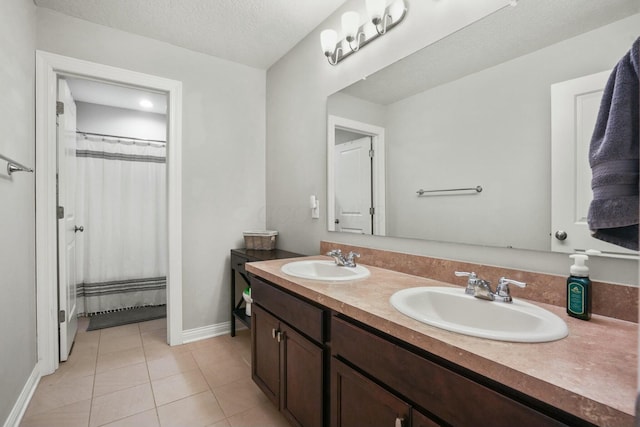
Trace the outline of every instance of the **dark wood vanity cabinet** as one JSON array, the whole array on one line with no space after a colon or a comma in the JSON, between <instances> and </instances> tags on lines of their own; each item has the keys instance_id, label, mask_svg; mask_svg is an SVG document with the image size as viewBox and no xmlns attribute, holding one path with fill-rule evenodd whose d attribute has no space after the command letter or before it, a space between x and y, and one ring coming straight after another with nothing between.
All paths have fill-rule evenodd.
<instances>
[{"instance_id":1,"label":"dark wood vanity cabinet","mask_svg":"<svg viewBox=\"0 0 640 427\"><path fill-rule=\"evenodd\" d=\"M294 426L315 427L329 425L333 427L404 427L471 426L512 427L593 426L587 422L527 396L526 390L513 390L478 375L343 315L307 300L255 276L251 276L253 305L252 320L252 378Z\"/></svg>"},{"instance_id":2,"label":"dark wood vanity cabinet","mask_svg":"<svg viewBox=\"0 0 640 427\"><path fill-rule=\"evenodd\" d=\"M336 372L331 379L339 385L334 387L331 400L334 427L358 424L341 424L345 415L335 412L353 398L340 395L340 384L347 377L344 373L347 363L353 371L351 378L358 374L372 383L367 389L374 390L375 386L395 396L401 396L408 406L404 411L396 410L400 419L409 411L412 417L407 417L402 424L387 422L379 425L426 426L448 425L455 426L529 427L584 425L577 420L569 419L568 414L556 414L561 417L568 416L567 421L563 422L532 407L511 398L506 395L410 350L404 346L387 339L346 318L334 316L331 321L332 372ZM385 397L384 403L393 400L389 397ZM376 392L376 397L383 394ZM554 408L547 408L552 413Z\"/></svg>"},{"instance_id":3,"label":"dark wood vanity cabinet","mask_svg":"<svg viewBox=\"0 0 640 427\"><path fill-rule=\"evenodd\" d=\"M252 276L252 296L254 303L252 310L252 377L255 382L281 411L292 425L308 427L320 427L324 425L324 351L323 344L325 314L323 310L282 291Z\"/></svg>"},{"instance_id":4,"label":"dark wood vanity cabinet","mask_svg":"<svg viewBox=\"0 0 640 427\"><path fill-rule=\"evenodd\" d=\"M332 420L331 425L335 427L359 427L363 426L376 427L436 427L440 425L422 414L405 401L373 382L357 371L351 368L334 357L331 362L331 416Z\"/></svg>"}]
</instances>

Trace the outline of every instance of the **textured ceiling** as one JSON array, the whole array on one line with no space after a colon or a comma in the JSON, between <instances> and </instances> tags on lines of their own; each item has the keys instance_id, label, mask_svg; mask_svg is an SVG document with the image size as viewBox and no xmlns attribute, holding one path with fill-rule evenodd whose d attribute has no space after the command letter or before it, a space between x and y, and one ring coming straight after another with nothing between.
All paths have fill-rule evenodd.
<instances>
[{"instance_id":1,"label":"textured ceiling","mask_svg":"<svg viewBox=\"0 0 640 427\"><path fill-rule=\"evenodd\" d=\"M163 41L182 47L266 70L347 0L34 0L37 6L48 8L81 19Z\"/></svg>"}]
</instances>

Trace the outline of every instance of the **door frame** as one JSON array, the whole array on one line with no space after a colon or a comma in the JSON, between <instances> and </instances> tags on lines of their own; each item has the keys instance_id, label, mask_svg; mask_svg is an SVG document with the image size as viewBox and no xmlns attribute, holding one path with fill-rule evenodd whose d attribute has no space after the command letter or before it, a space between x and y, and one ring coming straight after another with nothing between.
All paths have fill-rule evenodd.
<instances>
[{"instance_id":1,"label":"door frame","mask_svg":"<svg viewBox=\"0 0 640 427\"><path fill-rule=\"evenodd\" d=\"M51 374L57 369L59 348L58 331L56 204L56 105L57 79L59 75L68 75L136 87L166 93L168 97L167 174L167 341L169 345L183 344L182 329L182 205L181 200L182 178L182 82L42 51L36 49L36 157L35 161L36 227L36 289L37 341L38 363L41 375Z\"/></svg>"},{"instance_id":2,"label":"door frame","mask_svg":"<svg viewBox=\"0 0 640 427\"><path fill-rule=\"evenodd\" d=\"M372 165L373 205L375 212L373 219L374 236L386 236L386 208L385 166L386 160L385 137L385 128L333 115L328 115L327 140L327 211L328 231L336 231L335 224L335 183L333 158L335 154L335 129L359 133L366 136L371 136L374 153Z\"/></svg>"}]
</instances>

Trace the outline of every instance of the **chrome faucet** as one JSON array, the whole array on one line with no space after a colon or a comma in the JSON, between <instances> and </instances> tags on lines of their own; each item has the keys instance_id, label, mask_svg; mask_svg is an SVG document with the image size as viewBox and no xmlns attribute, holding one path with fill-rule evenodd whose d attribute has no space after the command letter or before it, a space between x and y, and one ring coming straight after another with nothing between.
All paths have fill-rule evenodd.
<instances>
[{"instance_id":1,"label":"chrome faucet","mask_svg":"<svg viewBox=\"0 0 640 427\"><path fill-rule=\"evenodd\" d=\"M495 292L491 289L490 282L477 277L476 273L460 272L455 272L455 276L469 276L465 293L480 299L510 303L513 301L509 288L509 283L522 288L526 287L526 283L503 277L499 279L497 288Z\"/></svg>"},{"instance_id":2,"label":"chrome faucet","mask_svg":"<svg viewBox=\"0 0 640 427\"><path fill-rule=\"evenodd\" d=\"M478 278L475 272L461 272L455 271L457 272L454 272L456 276L460 277L467 276L469 277L465 291L465 293L471 295L475 295L476 292L475 292L478 280L483 280Z\"/></svg>"},{"instance_id":3,"label":"chrome faucet","mask_svg":"<svg viewBox=\"0 0 640 427\"><path fill-rule=\"evenodd\" d=\"M332 257L335 261L338 266L342 266L354 268L356 265L355 258L359 258L361 254L351 251L349 253L346 257L343 254L340 249L333 249L325 255Z\"/></svg>"}]
</instances>

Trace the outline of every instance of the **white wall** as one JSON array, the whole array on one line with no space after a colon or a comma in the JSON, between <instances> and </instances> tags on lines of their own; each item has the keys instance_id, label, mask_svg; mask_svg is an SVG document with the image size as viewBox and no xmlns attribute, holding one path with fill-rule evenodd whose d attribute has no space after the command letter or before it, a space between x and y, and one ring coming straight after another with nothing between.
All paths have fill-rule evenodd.
<instances>
[{"instance_id":1,"label":"white wall","mask_svg":"<svg viewBox=\"0 0 640 427\"><path fill-rule=\"evenodd\" d=\"M241 65L184 49L165 43L73 18L38 7L37 49L181 81L183 85L183 190L183 328L187 330L228 321L229 273L229 249L243 246L242 230L265 228L265 184L265 71Z\"/></svg>"},{"instance_id":2,"label":"white wall","mask_svg":"<svg viewBox=\"0 0 640 427\"><path fill-rule=\"evenodd\" d=\"M0 425L3 425L36 364L35 267L35 210L34 173L15 173L10 179L6 173L6 162L0 159L0 293L3 303L0 312ZM3 100L0 104L0 153L33 168L35 160L34 98L35 64L34 57L36 24L35 7L32 0L3 0L0 4L0 90Z\"/></svg>"},{"instance_id":3,"label":"white wall","mask_svg":"<svg viewBox=\"0 0 640 427\"><path fill-rule=\"evenodd\" d=\"M267 71L267 227L280 231L280 245L285 249L305 253L318 253L319 240L329 240L377 248L555 274L566 274L570 264L566 255L547 252L495 248L415 240L328 233L325 212L318 221L310 218L307 202L310 194L317 194L326 207L326 127L327 97L333 93L417 50L508 3L508 1L485 1L481 2L441 1L412 2L405 21L386 35L333 68L328 64L319 47L319 33L326 28L340 28L339 19L344 11L352 9L364 13L362 1L350 0ZM622 283L638 283L637 263L623 260L591 259L592 278Z\"/></svg>"},{"instance_id":4,"label":"white wall","mask_svg":"<svg viewBox=\"0 0 640 427\"><path fill-rule=\"evenodd\" d=\"M167 133L167 124L166 115L155 113L121 108L84 102L80 102L76 101L77 111L77 129L81 131L125 137L166 141Z\"/></svg>"}]
</instances>

